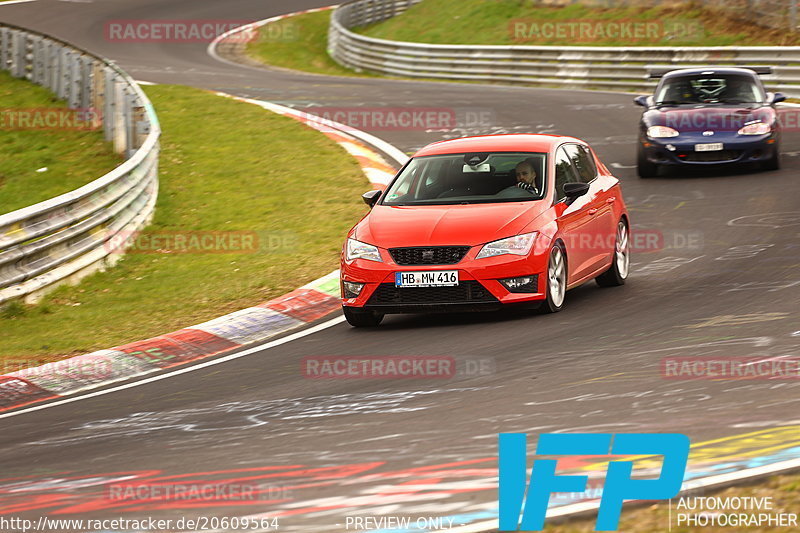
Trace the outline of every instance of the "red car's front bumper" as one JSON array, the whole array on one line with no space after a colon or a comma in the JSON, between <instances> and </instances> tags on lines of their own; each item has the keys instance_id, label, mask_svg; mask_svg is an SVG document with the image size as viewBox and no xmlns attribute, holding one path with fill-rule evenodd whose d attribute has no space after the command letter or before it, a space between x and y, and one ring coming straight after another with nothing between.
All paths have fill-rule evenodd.
<instances>
[{"instance_id":1,"label":"red car's front bumper","mask_svg":"<svg viewBox=\"0 0 800 533\"><path fill-rule=\"evenodd\" d=\"M475 259L482 246L472 247L461 262L449 265L419 265L409 266L396 264L387 250L380 249L382 262L359 259L349 262L341 261L341 280L365 284L356 298L346 298L342 287L342 302L344 306L368 309L381 313L428 312L445 311L487 310L501 308L505 305L539 301L545 298L547 258L545 254L532 253L528 256L503 255L487 258ZM395 272L437 271L458 270L459 283L458 287L395 288ZM523 276L536 276L535 292L510 292L499 280Z\"/></svg>"}]
</instances>

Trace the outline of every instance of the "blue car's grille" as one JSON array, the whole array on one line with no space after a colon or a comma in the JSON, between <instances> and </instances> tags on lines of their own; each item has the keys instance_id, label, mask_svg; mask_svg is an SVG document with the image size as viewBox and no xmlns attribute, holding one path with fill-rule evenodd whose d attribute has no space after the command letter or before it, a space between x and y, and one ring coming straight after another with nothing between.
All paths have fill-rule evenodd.
<instances>
[{"instance_id":1,"label":"blue car's grille","mask_svg":"<svg viewBox=\"0 0 800 533\"><path fill-rule=\"evenodd\" d=\"M743 151L739 150L721 150L719 151L697 152L691 151L681 152L677 152L678 158L685 161L692 162L718 162L733 161L741 157Z\"/></svg>"}]
</instances>

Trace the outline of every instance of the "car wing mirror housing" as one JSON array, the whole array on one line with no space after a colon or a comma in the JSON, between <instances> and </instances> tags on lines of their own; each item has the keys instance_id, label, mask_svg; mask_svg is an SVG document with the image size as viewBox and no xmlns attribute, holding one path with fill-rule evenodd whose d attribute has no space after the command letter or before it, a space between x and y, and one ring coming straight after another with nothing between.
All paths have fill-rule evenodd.
<instances>
[{"instance_id":1,"label":"car wing mirror housing","mask_svg":"<svg viewBox=\"0 0 800 533\"><path fill-rule=\"evenodd\" d=\"M590 187L588 183L566 183L563 187L563 191L566 197L566 204L569 205L575 201L579 197L584 195L588 193Z\"/></svg>"},{"instance_id":2,"label":"car wing mirror housing","mask_svg":"<svg viewBox=\"0 0 800 533\"><path fill-rule=\"evenodd\" d=\"M634 103L640 106L645 107L649 107L648 100L648 96L647 96L641 95L643 96L638 96L633 99Z\"/></svg>"},{"instance_id":3,"label":"car wing mirror housing","mask_svg":"<svg viewBox=\"0 0 800 533\"><path fill-rule=\"evenodd\" d=\"M768 99L769 103L774 104L781 102L783 102L786 100L786 96L782 93L778 92L774 93L768 93Z\"/></svg>"},{"instance_id":4,"label":"car wing mirror housing","mask_svg":"<svg viewBox=\"0 0 800 533\"><path fill-rule=\"evenodd\" d=\"M380 197L382 191L375 189L377 190L372 190L365 193L362 196L363 201L371 208L376 204Z\"/></svg>"}]
</instances>

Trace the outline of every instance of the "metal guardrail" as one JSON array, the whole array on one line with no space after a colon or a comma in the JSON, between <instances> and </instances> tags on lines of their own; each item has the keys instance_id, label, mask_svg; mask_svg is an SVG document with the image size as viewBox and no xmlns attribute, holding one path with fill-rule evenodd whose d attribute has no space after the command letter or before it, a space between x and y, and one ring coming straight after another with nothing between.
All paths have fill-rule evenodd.
<instances>
[{"instance_id":1,"label":"metal guardrail","mask_svg":"<svg viewBox=\"0 0 800 533\"><path fill-rule=\"evenodd\" d=\"M0 215L0 303L19 297L34 300L47 289L59 283L71 282L113 263L136 232L149 222L154 211L158 188L159 124L152 106L140 87L128 75L112 62L52 37L12 25L0 24L0 68L49 89L73 109L93 109L98 111L105 137L126 160L111 172L76 190L16 211Z\"/></svg>"},{"instance_id":2,"label":"metal guardrail","mask_svg":"<svg viewBox=\"0 0 800 533\"><path fill-rule=\"evenodd\" d=\"M332 14L329 30L328 49L334 60L348 68L404 77L533 85L574 89L585 88L647 92L653 89L657 82L647 79L647 68L656 66L769 65L774 67L774 74L762 77L769 90L783 92L789 96L800 97L800 47L632 47L441 45L394 41L374 38L353 33L352 28L382 21L401 13L421 0L355 0L339 6Z\"/></svg>"}]
</instances>

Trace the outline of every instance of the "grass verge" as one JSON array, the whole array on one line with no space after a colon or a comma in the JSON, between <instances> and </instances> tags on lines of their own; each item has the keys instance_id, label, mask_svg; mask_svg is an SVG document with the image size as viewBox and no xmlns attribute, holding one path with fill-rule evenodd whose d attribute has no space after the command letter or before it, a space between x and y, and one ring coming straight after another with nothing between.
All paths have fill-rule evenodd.
<instances>
[{"instance_id":1,"label":"grass verge","mask_svg":"<svg viewBox=\"0 0 800 533\"><path fill-rule=\"evenodd\" d=\"M654 7L626 7L604 8L573 4L562 7L549 7L516 0L425 0L398 16L383 22L358 29L359 33L373 37L393 40L443 44L634 46L716 46L795 45L800 43L800 35L787 31L759 27L736 15L735 11L708 9L699 4L665 4ZM630 36L622 39L622 28L608 23L629 22ZM638 39L633 31L637 24L642 33ZM583 27L568 23L585 23Z\"/></svg>"},{"instance_id":2,"label":"grass verge","mask_svg":"<svg viewBox=\"0 0 800 533\"><path fill-rule=\"evenodd\" d=\"M328 27L332 10L297 15L273 22L260 28L257 38L247 44L246 51L249 56L258 61L273 66L320 74L340 76L363 76L336 63L327 52Z\"/></svg>"},{"instance_id":3,"label":"grass verge","mask_svg":"<svg viewBox=\"0 0 800 533\"><path fill-rule=\"evenodd\" d=\"M14 78L4 71L0 75L0 164L0 214L22 208L73 190L107 173L122 162L122 158L114 154L110 143L105 142L101 131L86 131L64 128L27 129L35 125L39 127L49 121L71 116L64 101L58 100L47 90L27 81Z\"/></svg>"},{"instance_id":4,"label":"grass verge","mask_svg":"<svg viewBox=\"0 0 800 533\"><path fill-rule=\"evenodd\" d=\"M687 526L685 518L682 524L678 523L678 512L685 513L694 516L704 512L702 506L695 510L677 510L678 500L672 499L671 528L669 502L623 510L618 530L623 532L640 533L651 533L658 532L687 533L697 531L705 533L730 533L736 531L758 532L767 531L797 531L794 527L778 527L714 526L710 525L700 526ZM704 497L735 498L771 498L771 510L725 510L723 514L739 514L756 515L764 513L774 516L784 513L797 513L800 506L800 474L774 476L756 484L729 488L718 492L700 495ZM595 518L573 520L556 525L549 525L543 530L550 533L586 533L595 531ZM706 510L705 515L717 514L716 510Z\"/></svg>"},{"instance_id":5,"label":"grass verge","mask_svg":"<svg viewBox=\"0 0 800 533\"><path fill-rule=\"evenodd\" d=\"M381 23L356 29L357 33L385 39L444 44L636 46L800 45L800 34L758 27L731 15L688 4L669 5L650 8L635 7L623 8L591 8L577 4L564 7L540 7L517 0L425 0L399 16ZM359 73L343 67L331 59L327 52L327 34L331 10L298 15L268 24L259 30L259 37L247 45L246 52L249 57L264 64L301 71L340 76L380 77L377 73ZM555 27L545 30L545 24L566 23L564 31L571 31L568 25L576 21L591 22L594 36L598 34L597 28L608 30L606 23L623 21L649 24L638 28L657 33L658 39L621 40L612 38L585 40L570 38L535 38L536 30L541 35ZM512 21L523 18L526 38L514 39Z\"/></svg>"},{"instance_id":6,"label":"grass verge","mask_svg":"<svg viewBox=\"0 0 800 533\"><path fill-rule=\"evenodd\" d=\"M17 303L0 310L0 354L7 366L30 360L30 355L58 358L130 342L179 329L283 294L336 268L343 235L366 210L359 196L369 186L357 163L333 141L289 118L274 115L255 106L183 86L153 86L144 88L156 108L163 129L159 197L154 221L146 232L150 239L137 249L148 253L128 253L115 268L88 277L75 287L60 287L35 306L24 306ZM230 232L234 235L258 235L258 241L267 248L254 253L231 253L213 248L207 253L178 253L167 242L171 235L191 235L186 232Z\"/></svg>"}]
</instances>

